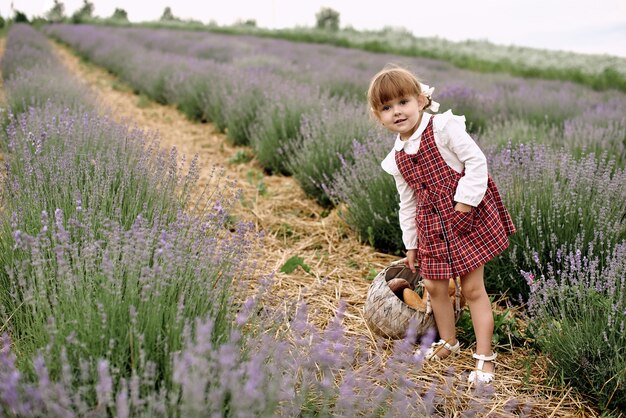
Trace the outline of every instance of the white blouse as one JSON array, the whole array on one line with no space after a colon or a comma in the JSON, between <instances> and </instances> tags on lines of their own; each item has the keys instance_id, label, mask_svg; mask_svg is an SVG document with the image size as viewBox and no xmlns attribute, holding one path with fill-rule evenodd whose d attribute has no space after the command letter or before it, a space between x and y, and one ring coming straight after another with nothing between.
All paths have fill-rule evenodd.
<instances>
[{"instance_id":1,"label":"white blouse","mask_svg":"<svg viewBox=\"0 0 626 418\"><path fill-rule=\"evenodd\" d=\"M459 181L454 197L455 201L467 204L475 207L482 201L487 188L488 174L486 158L482 151L466 131L465 124L465 117L453 115L450 109L444 113L435 115L433 121L433 130L435 142L445 162L454 170L460 173L465 167L465 174ZM388 173L393 175L400 198L399 217L403 238L403 242L407 250L417 248L417 236L415 219L416 211L416 197L414 191L401 175L395 160L395 152L403 149L408 154L414 154L418 151L422 134L427 126L431 115L425 112L417 131L407 140L401 140L398 133L393 149L381 163L382 168Z\"/></svg>"}]
</instances>

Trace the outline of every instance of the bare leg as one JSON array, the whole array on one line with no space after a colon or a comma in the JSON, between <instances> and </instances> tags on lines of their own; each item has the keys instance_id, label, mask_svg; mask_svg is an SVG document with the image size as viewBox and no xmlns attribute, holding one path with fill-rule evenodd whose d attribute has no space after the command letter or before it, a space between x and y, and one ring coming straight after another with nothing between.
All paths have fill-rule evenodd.
<instances>
[{"instance_id":1,"label":"bare leg","mask_svg":"<svg viewBox=\"0 0 626 418\"><path fill-rule=\"evenodd\" d=\"M453 306L449 298L448 292L449 280L424 280L424 284L431 298L431 304L437 328L440 338L452 345L456 344L456 335L454 311ZM437 353L440 358L446 358L450 353L450 351L442 347Z\"/></svg>"},{"instance_id":2,"label":"bare leg","mask_svg":"<svg viewBox=\"0 0 626 418\"><path fill-rule=\"evenodd\" d=\"M476 354L487 355L492 355L492 349L491 344L494 327L494 322L491 304L484 286L484 265L461 277L461 282L462 292L469 306L471 314L473 326L476 337ZM493 362L486 361L482 370L486 372L493 372L495 367Z\"/></svg>"}]
</instances>

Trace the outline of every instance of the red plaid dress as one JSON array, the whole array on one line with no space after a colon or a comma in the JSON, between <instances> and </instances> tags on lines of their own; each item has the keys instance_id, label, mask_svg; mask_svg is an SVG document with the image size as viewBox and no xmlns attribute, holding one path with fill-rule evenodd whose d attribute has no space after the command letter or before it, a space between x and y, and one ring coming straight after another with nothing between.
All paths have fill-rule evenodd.
<instances>
[{"instance_id":1,"label":"red plaid dress","mask_svg":"<svg viewBox=\"0 0 626 418\"><path fill-rule=\"evenodd\" d=\"M495 184L489 175L487 190L483 199L479 205L466 213L455 211L453 199L459 180L464 173L458 173L446 163L436 145L433 132L433 116L422 135L418 153L409 155L403 150L395 152L395 159L401 175L416 194L416 220L418 243L417 255L422 276L427 279L447 279L464 275L474 270L499 254L509 246L508 236L515 232L515 227L508 212L504 206Z\"/></svg>"}]
</instances>

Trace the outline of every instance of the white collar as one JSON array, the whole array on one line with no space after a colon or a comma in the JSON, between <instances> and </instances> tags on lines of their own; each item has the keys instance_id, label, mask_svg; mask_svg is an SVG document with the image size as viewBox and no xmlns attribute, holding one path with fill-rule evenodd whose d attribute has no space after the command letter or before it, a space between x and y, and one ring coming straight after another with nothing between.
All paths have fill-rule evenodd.
<instances>
[{"instance_id":1,"label":"white collar","mask_svg":"<svg viewBox=\"0 0 626 418\"><path fill-rule=\"evenodd\" d=\"M405 144L410 141L414 141L420 138L421 135L427 127L429 122L431 118L431 114L424 112L420 123L417 129L411 136L411 137L406 140L402 140L399 133L397 134L396 139L394 145L394 150L399 151L403 149Z\"/></svg>"}]
</instances>

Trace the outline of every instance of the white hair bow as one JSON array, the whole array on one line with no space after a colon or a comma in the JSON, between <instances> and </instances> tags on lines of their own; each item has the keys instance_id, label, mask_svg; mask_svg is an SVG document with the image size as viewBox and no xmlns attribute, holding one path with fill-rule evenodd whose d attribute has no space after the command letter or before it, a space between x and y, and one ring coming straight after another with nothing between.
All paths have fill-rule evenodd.
<instances>
[{"instance_id":1,"label":"white hair bow","mask_svg":"<svg viewBox=\"0 0 626 418\"><path fill-rule=\"evenodd\" d=\"M435 88L422 83L420 83L421 93L430 99L431 103L428 109L434 111L432 112L437 112L439 109L440 103L436 102L437 101L432 100L432 92L433 94Z\"/></svg>"}]
</instances>

